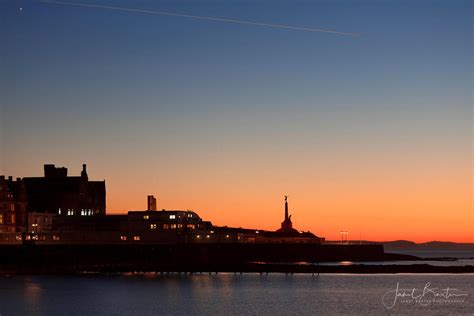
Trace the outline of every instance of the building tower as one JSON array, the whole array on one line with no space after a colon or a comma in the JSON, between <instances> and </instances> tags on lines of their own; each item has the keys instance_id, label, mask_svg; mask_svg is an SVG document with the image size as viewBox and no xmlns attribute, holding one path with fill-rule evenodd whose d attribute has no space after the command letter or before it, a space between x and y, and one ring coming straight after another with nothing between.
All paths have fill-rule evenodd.
<instances>
[{"instance_id":1,"label":"building tower","mask_svg":"<svg viewBox=\"0 0 474 316\"><path fill-rule=\"evenodd\" d=\"M147 210L150 211L155 211L157 210L157 206L156 199L153 195L148 195L147 198Z\"/></svg>"}]
</instances>

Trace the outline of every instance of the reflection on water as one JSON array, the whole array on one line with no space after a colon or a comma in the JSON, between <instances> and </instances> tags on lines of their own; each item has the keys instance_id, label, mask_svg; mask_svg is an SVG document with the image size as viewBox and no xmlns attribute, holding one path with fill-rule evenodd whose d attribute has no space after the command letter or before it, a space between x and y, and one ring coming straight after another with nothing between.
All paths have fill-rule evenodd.
<instances>
[{"instance_id":1,"label":"reflection on water","mask_svg":"<svg viewBox=\"0 0 474 316\"><path fill-rule=\"evenodd\" d=\"M474 295L472 285L474 281L474 274L454 275L420 274L401 274L367 275L330 274L315 276L308 274L296 274L292 275L276 274L263 275L257 274L237 274L231 273L182 275L146 273L148 274L128 274L112 276L19 276L0 278L0 315L126 315L199 314L203 315L216 314L332 314L336 313L357 314L378 314L388 312L382 303L384 293L394 290L399 282L400 287L422 289L429 281L433 287L450 287L465 291L468 295L463 302L440 302L427 306L404 303L397 304L391 312L396 313L438 314L467 313L474 310Z\"/></svg>"}]
</instances>

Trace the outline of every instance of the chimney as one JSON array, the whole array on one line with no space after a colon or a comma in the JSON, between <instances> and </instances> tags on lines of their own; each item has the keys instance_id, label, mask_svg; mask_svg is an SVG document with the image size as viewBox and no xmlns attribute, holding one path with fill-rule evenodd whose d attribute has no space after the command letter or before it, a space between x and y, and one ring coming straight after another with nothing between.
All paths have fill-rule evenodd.
<instances>
[{"instance_id":1,"label":"chimney","mask_svg":"<svg viewBox=\"0 0 474 316\"><path fill-rule=\"evenodd\" d=\"M150 211L156 211L157 209L156 198L152 195L148 195L147 198L147 210Z\"/></svg>"},{"instance_id":2,"label":"chimney","mask_svg":"<svg viewBox=\"0 0 474 316\"><path fill-rule=\"evenodd\" d=\"M13 177L11 176L9 176L8 179L10 182L13 181Z\"/></svg>"},{"instance_id":3,"label":"chimney","mask_svg":"<svg viewBox=\"0 0 474 316\"><path fill-rule=\"evenodd\" d=\"M81 177L83 177L87 179L88 177L86 168L86 164L82 164L82 168Z\"/></svg>"}]
</instances>

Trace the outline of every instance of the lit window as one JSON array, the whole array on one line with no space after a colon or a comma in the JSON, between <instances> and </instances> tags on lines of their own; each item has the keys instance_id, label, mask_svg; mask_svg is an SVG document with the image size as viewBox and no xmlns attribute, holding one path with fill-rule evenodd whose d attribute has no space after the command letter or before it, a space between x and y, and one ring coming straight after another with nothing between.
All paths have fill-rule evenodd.
<instances>
[{"instance_id":1,"label":"lit window","mask_svg":"<svg viewBox=\"0 0 474 316\"><path fill-rule=\"evenodd\" d=\"M149 215L145 215L144 214L143 219L148 220L149 219Z\"/></svg>"},{"instance_id":2,"label":"lit window","mask_svg":"<svg viewBox=\"0 0 474 316\"><path fill-rule=\"evenodd\" d=\"M140 239L140 236L134 236L134 240L137 241L141 240Z\"/></svg>"},{"instance_id":3,"label":"lit window","mask_svg":"<svg viewBox=\"0 0 474 316\"><path fill-rule=\"evenodd\" d=\"M169 219L176 219L176 215L169 215Z\"/></svg>"},{"instance_id":4,"label":"lit window","mask_svg":"<svg viewBox=\"0 0 474 316\"><path fill-rule=\"evenodd\" d=\"M21 241L22 239L22 235L20 234L18 235L16 235L16 239L17 241Z\"/></svg>"},{"instance_id":5,"label":"lit window","mask_svg":"<svg viewBox=\"0 0 474 316\"><path fill-rule=\"evenodd\" d=\"M206 238L210 238L210 235L206 235Z\"/></svg>"},{"instance_id":6,"label":"lit window","mask_svg":"<svg viewBox=\"0 0 474 316\"><path fill-rule=\"evenodd\" d=\"M193 217L193 214L189 213L190 214L187 214L188 219L189 218Z\"/></svg>"},{"instance_id":7,"label":"lit window","mask_svg":"<svg viewBox=\"0 0 474 316\"><path fill-rule=\"evenodd\" d=\"M169 225L168 224L164 224L163 227L163 229L169 229Z\"/></svg>"},{"instance_id":8,"label":"lit window","mask_svg":"<svg viewBox=\"0 0 474 316\"><path fill-rule=\"evenodd\" d=\"M3 215L0 215L0 224L3 224Z\"/></svg>"},{"instance_id":9,"label":"lit window","mask_svg":"<svg viewBox=\"0 0 474 316\"><path fill-rule=\"evenodd\" d=\"M227 235L226 234L226 238L229 238L231 236Z\"/></svg>"},{"instance_id":10,"label":"lit window","mask_svg":"<svg viewBox=\"0 0 474 316\"><path fill-rule=\"evenodd\" d=\"M127 240L127 236L122 235L121 237L120 235L120 240L125 241Z\"/></svg>"},{"instance_id":11,"label":"lit window","mask_svg":"<svg viewBox=\"0 0 474 316\"><path fill-rule=\"evenodd\" d=\"M195 229L195 225L193 224L187 224L187 228L190 229Z\"/></svg>"},{"instance_id":12,"label":"lit window","mask_svg":"<svg viewBox=\"0 0 474 316\"><path fill-rule=\"evenodd\" d=\"M150 229L156 229L157 225L155 224L151 224L150 227Z\"/></svg>"},{"instance_id":13,"label":"lit window","mask_svg":"<svg viewBox=\"0 0 474 316\"><path fill-rule=\"evenodd\" d=\"M195 237L199 239L199 238L202 236L198 235Z\"/></svg>"},{"instance_id":14,"label":"lit window","mask_svg":"<svg viewBox=\"0 0 474 316\"><path fill-rule=\"evenodd\" d=\"M58 209L58 214L61 215L61 208Z\"/></svg>"},{"instance_id":15,"label":"lit window","mask_svg":"<svg viewBox=\"0 0 474 316\"><path fill-rule=\"evenodd\" d=\"M56 241L60 240L60 239L59 235L53 235L53 240Z\"/></svg>"},{"instance_id":16,"label":"lit window","mask_svg":"<svg viewBox=\"0 0 474 316\"><path fill-rule=\"evenodd\" d=\"M171 229L176 229L177 227L177 225L175 224L171 224Z\"/></svg>"},{"instance_id":17,"label":"lit window","mask_svg":"<svg viewBox=\"0 0 474 316\"><path fill-rule=\"evenodd\" d=\"M183 225L182 224L178 224L177 227L179 229L183 228Z\"/></svg>"}]
</instances>

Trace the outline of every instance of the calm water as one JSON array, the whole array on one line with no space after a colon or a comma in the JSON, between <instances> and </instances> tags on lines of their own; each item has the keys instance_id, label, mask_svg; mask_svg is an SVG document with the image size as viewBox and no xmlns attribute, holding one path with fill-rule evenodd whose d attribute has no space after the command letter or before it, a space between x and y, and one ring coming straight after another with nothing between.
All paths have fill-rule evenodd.
<instances>
[{"instance_id":1,"label":"calm water","mask_svg":"<svg viewBox=\"0 0 474 316\"><path fill-rule=\"evenodd\" d=\"M463 266L470 265L474 266L474 259L459 259L454 261L448 260L450 261L437 261L433 260L419 261L376 261L370 262L372 261L353 262L349 261L333 262L329 262L319 263L319 265L336 265L341 266L362 264L367 265L405 265L422 264L426 264L434 266ZM313 264L315 263L310 263Z\"/></svg>"},{"instance_id":2,"label":"calm water","mask_svg":"<svg viewBox=\"0 0 474 316\"><path fill-rule=\"evenodd\" d=\"M14 315L148 315L181 314L221 315L234 314L260 314L264 315L299 314L356 314L361 315L388 314L449 315L449 314L474 315L474 274L456 275L341 275L328 274L319 276L272 274L268 275L223 273L216 275L178 275L162 276L154 274L107 276L20 276L0 278L0 312L1 316ZM468 294L465 296L432 302L433 295L425 295L423 302L432 304L424 306L410 300L397 301L392 309L388 310L381 301L386 292L385 304L389 306L394 302L394 292L398 283L400 288L414 289L418 295L428 282L432 282L429 288L458 288L457 294Z\"/></svg>"}]
</instances>

